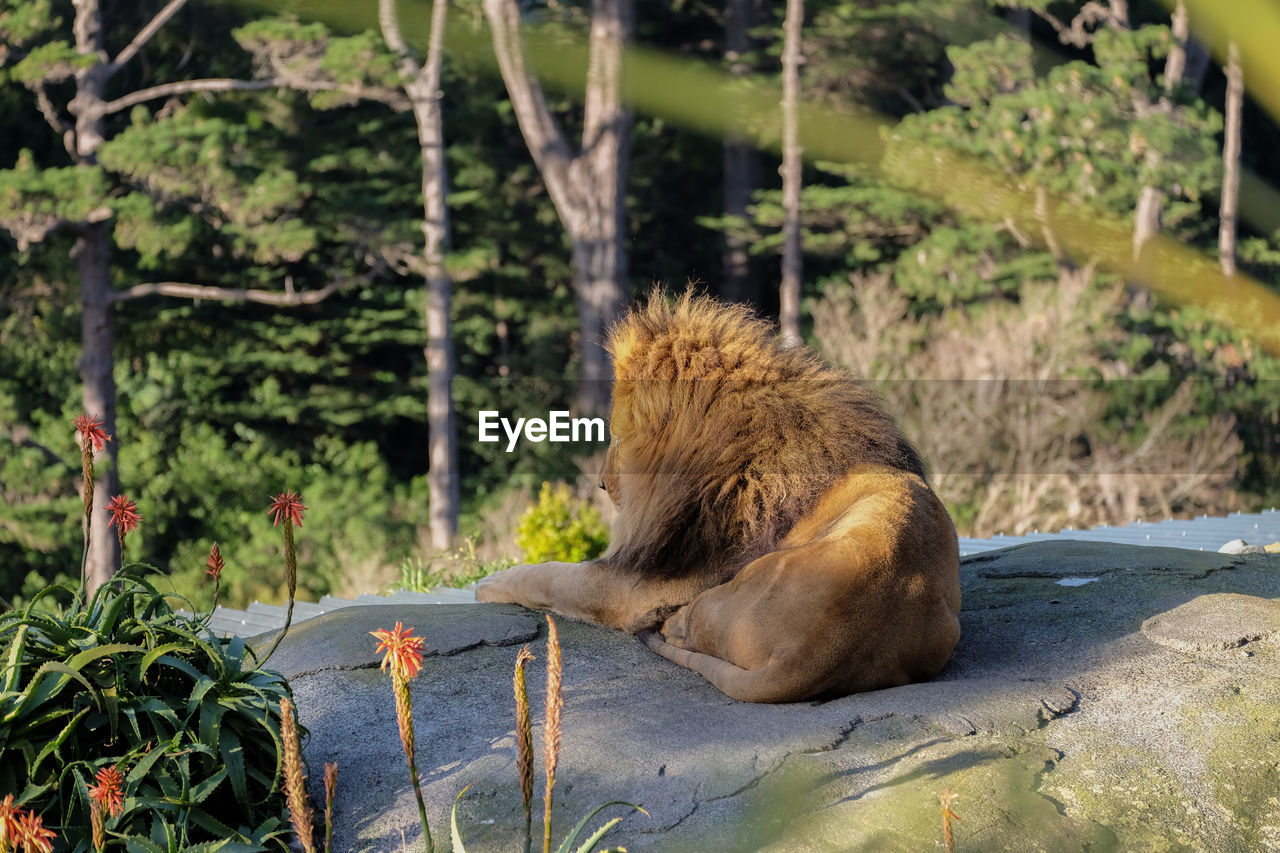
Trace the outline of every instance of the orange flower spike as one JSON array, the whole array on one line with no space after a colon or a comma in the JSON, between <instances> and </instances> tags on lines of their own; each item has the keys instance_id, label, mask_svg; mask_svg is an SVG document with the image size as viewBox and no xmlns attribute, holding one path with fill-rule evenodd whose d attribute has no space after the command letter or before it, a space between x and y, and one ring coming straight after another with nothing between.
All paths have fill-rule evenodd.
<instances>
[{"instance_id":1,"label":"orange flower spike","mask_svg":"<svg viewBox=\"0 0 1280 853\"><path fill-rule=\"evenodd\" d=\"M108 816L115 817L122 811L124 798L124 778L120 770L113 766L108 766L98 770L96 777L98 784L94 786L88 786L88 792L91 799L99 802Z\"/></svg>"},{"instance_id":2,"label":"orange flower spike","mask_svg":"<svg viewBox=\"0 0 1280 853\"><path fill-rule=\"evenodd\" d=\"M293 526L302 527L302 514L307 508L302 505L299 495L291 490L280 494L273 498L269 511L273 518L273 526L278 526L279 522L286 519L292 521Z\"/></svg>"},{"instance_id":3,"label":"orange flower spike","mask_svg":"<svg viewBox=\"0 0 1280 853\"><path fill-rule=\"evenodd\" d=\"M0 851L9 851L16 845L16 838L18 830L18 819L21 814L21 809L14 807L14 795L8 794L0 802Z\"/></svg>"},{"instance_id":4,"label":"orange flower spike","mask_svg":"<svg viewBox=\"0 0 1280 853\"><path fill-rule=\"evenodd\" d=\"M381 666L384 672L390 667L392 673L406 679L415 678L422 668L424 638L411 636L414 628L404 629L402 623L398 621L394 629L373 631L369 633L380 641L375 653L385 653Z\"/></svg>"},{"instance_id":5,"label":"orange flower spike","mask_svg":"<svg viewBox=\"0 0 1280 853\"><path fill-rule=\"evenodd\" d=\"M224 567L223 559L218 545L215 542L211 547L209 557L207 563L207 574L218 580Z\"/></svg>"},{"instance_id":6,"label":"orange flower spike","mask_svg":"<svg viewBox=\"0 0 1280 853\"><path fill-rule=\"evenodd\" d=\"M73 421L80 438L81 446L84 447L86 441L91 442L94 452L100 452L110 438L102 427L102 421L96 416L91 418L85 415L77 416Z\"/></svg>"},{"instance_id":7,"label":"orange flower spike","mask_svg":"<svg viewBox=\"0 0 1280 853\"><path fill-rule=\"evenodd\" d=\"M111 516L109 524L117 527L122 537L136 529L142 518L138 512L136 503L125 495L121 494L111 499L107 506L107 510Z\"/></svg>"},{"instance_id":8,"label":"orange flower spike","mask_svg":"<svg viewBox=\"0 0 1280 853\"><path fill-rule=\"evenodd\" d=\"M52 853L52 842L57 836L52 830L44 828L41 817L31 812L26 812L18 818L18 830L15 836L15 847L22 846L26 853Z\"/></svg>"}]
</instances>

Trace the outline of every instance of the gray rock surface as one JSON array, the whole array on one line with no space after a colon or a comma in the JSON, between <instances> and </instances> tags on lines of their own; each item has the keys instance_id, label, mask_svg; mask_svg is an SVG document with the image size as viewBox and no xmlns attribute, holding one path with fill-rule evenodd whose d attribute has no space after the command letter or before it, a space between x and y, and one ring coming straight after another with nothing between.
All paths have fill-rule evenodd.
<instances>
[{"instance_id":1,"label":"gray rock surface","mask_svg":"<svg viewBox=\"0 0 1280 853\"><path fill-rule=\"evenodd\" d=\"M959 850L1280 850L1280 558L1054 541L981 554L962 563L963 635L954 658L936 681L827 701L775 706L735 703L693 673L660 659L626 634L559 619L565 665L564 749L560 760L553 821L556 842L595 805L615 799L638 803L649 816L614 806L595 821L626 815L607 841L634 851L941 850L940 791L954 790ZM291 677L303 723L312 731L305 748L317 802L324 761L340 764L335 851L420 849L420 827L396 726L390 679L379 670L372 631L402 621L426 639L429 656L413 686L418 760L437 850L449 850L449 812L459 791L470 785L458 808L462 839L471 853L519 850L522 819L514 759L512 669L518 648L528 641L538 659L528 669L536 726L543 707L546 626L541 615L510 606L396 606L343 609L296 626L269 665Z\"/></svg>"}]
</instances>

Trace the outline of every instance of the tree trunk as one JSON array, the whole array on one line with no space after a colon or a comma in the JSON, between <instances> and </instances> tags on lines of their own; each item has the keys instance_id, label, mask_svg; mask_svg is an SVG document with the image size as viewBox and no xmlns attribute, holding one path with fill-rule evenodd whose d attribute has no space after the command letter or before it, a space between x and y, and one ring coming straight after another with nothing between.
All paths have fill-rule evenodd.
<instances>
[{"instance_id":1,"label":"tree trunk","mask_svg":"<svg viewBox=\"0 0 1280 853\"><path fill-rule=\"evenodd\" d=\"M1223 158L1224 164L1224 174L1220 213L1219 249L1221 267L1225 275L1234 275L1236 271L1237 212L1240 181L1241 129L1244 88L1238 45L1234 41L1229 44L1228 61L1226 70L1227 80Z\"/></svg>"},{"instance_id":2,"label":"tree trunk","mask_svg":"<svg viewBox=\"0 0 1280 853\"><path fill-rule=\"evenodd\" d=\"M1166 114L1172 113L1173 107L1171 97L1181 81L1186 65L1189 30L1188 15L1184 0L1178 0L1171 22L1171 33L1172 41L1165 68L1163 89L1164 93L1155 108ZM1163 192L1155 186L1145 186L1141 189L1135 211L1135 222L1133 240L1133 256L1135 263L1139 262L1144 244L1160 232ZM1146 158L1146 169L1153 170L1159 166L1161 157L1157 151L1149 149Z\"/></svg>"},{"instance_id":3,"label":"tree trunk","mask_svg":"<svg viewBox=\"0 0 1280 853\"><path fill-rule=\"evenodd\" d=\"M759 154L755 147L733 133L726 133L723 144L723 211L726 216L747 218L752 193L759 183ZM747 239L727 231L724 236L722 255L723 277L718 290L723 299L760 306L762 300L758 280L753 274ZM752 71L744 56L751 50L750 30L757 22L755 0L728 0L726 7L725 55L732 78L744 77Z\"/></svg>"},{"instance_id":4,"label":"tree trunk","mask_svg":"<svg viewBox=\"0 0 1280 853\"><path fill-rule=\"evenodd\" d=\"M584 414L603 415L609 408L612 370L604 345L608 327L623 311L628 295L625 202L626 183L629 170L631 116L622 103L622 74L625 45L633 30L633 0L593 0L590 36L590 57L584 104L583 150L579 157L583 170L570 168L570 174L578 177L576 196L586 203L587 216L579 218L580 228L571 230L575 293L582 335L583 369L579 405Z\"/></svg>"},{"instance_id":5,"label":"tree trunk","mask_svg":"<svg viewBox=\"0 0 1280 853\"><path fill-rule=\"evenodd\" d=\"M77 364L82 382L84 413L101 418L104 430L111 436L95 467L94 503L90 518L90 546L85 563L85 579L89 596L113 575L120 563L119 540L108 526L107 501L120 491L117 468L120 439L116 426L116 387L114 379L114 312L110 277L111 259L110 223L80 223L74 252L80 280L81 300L82 354ZM76 156L84 163L96 163L96 152L104 140L105 84L110 71L104 62L101 16L97 0L78 0L73 26L77 53L100 59L77 74L76 93L70 109L75 115Z\"/></svg>"},{"instance_id":6,"label":"tree trunk","mask_svg":"<svg viewBox=\"0 0 1280 853\"><path fill-rule=\"evenodd\" d=\"M802 155L798 124L799 66L802 61L801 34L804 12L803 0L788 0L784 27L783 74L783 160L781 170L783 183L784 233L779 320L784 343L791 346L800 344L799 312L802 272L802 248L800 210Z\"/></svg>"},{"instance_id":7,"label":"tree trunk","mask_svg":"<svg viewBox=\"0 0 1280 853\"><path fill-rule=\"evenodd\" d=\"M90 530L90 544L85 567L85 576L89 595L112 576L120 563L119 542L113 530L108 527L109 518L105 508L110 498L120 492L117 468L118 451L120 440L116 426L116 387L113 374L114 356L114 308L111 299L110 269L111 247L108 222L82 226L74 251L80 279L81 301L82 353L77 365L82 382L83 412L102 419L103 428L111 438L99 455L95 470L95 483Z\"/></svg>"},{"instance_id":8,"label":"tree trunk","mask_svg":"<svg viewBox=\"0 0 1280 853\"><path fill-rule=\"evenodd\" d=\"M519 12L514 0L484 0L484 10L491 27L499 67L522 134L570 240L575 298L580 325L582 364L579 409L586 415L602 415L608 408L611 367L603 345L608 325L621 313L627 294L627 258L625 250L625 189L629 160L631 118L621 102L621 78L624 47L633 27L633 0L593 0L581 150L573 154L551 112L539 85L528 72L519 38Z\"/></svg>"},{"instance_id":9,"label":"tree trunk","mask_svg":"<svg viewBox=\"0 0 1280 853\"><path fill-rule=\"evenodd\" d=\"M460 497L456 420L452 399L452 383L455 367L454 347L451 330L451 278L445 266L445 254L450 243L450 229L446 204L447 180L440 95L442 47L447 5L446 0L433 0L430 44L426 63L419 76L407 89L413 106L421 146L427 302L426 315L429 392L428 404L430 529L433 547L441 549L449 548L457 531Z\"/></svg>"},{"instance_id":10,"label":"tree trunk","mask_svg":"<svg viewBox=\"0 0 1280 853\"><path fill-rule=\"evenodd\" d=\"M413 110L420 144L426 302L424 321L427 334L426 358L428 369L428 453L429 530L433 549L444 550L450 547L457 530L460 502L456 418L452 402L452 384L455 362L451 325L451 279L444 260L451 240L447 204L447 176L440 95L443 43L447 13L447 0L432 0L431 29L425 62L420 67L403 40L393 0L379 0L379 21L386 44L400 57L405 90Z\"/></svg>"}]
</instances>

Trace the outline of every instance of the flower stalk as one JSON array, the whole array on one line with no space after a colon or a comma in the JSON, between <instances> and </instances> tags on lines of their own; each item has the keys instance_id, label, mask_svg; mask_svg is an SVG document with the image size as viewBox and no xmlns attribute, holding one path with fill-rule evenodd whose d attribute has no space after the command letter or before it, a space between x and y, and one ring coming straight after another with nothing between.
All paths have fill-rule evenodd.
<instances>
[{"instance_id":1,"label":"flower stalk","mask_svg":"<svg viewBox=\"0 0 1280 853\"><path fill-rule=\"evenodd\" d=\"M282 520L284 524L285 563L288 597L285 623L262 660L263 664L270 658L290 628L294 608L297 578L297 564L293 528L302 526L302 515L307 508L302 505L299 495L291 490L278 495L273 499L268 511L273 517L273 526L279 526Z\"/></svg>"},{"instance_id":2,"label":"flower stalk","mask_svg":"<svg viewBox=\"0 0 1280 853\"><path fill-rule=\"evenodd\" d=\"M106 843L105 826L102 806L100 802L90 799L90 813L91 835L94 849L100 853L104 851Z\"/></svg>"},{"instance_id":3,"label":"flower stalk","mask_svg":"<svg viewBox=\"0 0 1280 853\"><path fill-rule=\"evenodd\" d=\"M946 791L939 795L942 810L943 832L944 846L947 853L955 853L955 843L952 825L952 821L959 821L960 817L954 813L951 807L957 796L949 787Z\"/></svg>"},{"instance_id":4,"label":"flower stalk","mask_svg":"<svg viewBox=\"0 0 1280 853\"><path fill-rule=\"evenodd\" d=\"M410 773L424 834L424 846L427 853L433 853L434 847L429 827L416 764L416 755L412 711L412 699L408 682L418 675L421 670L424 639L412 636L413 628L405 629L399 621L393 630L380 630L369 633L380 641L375 653L385 653L380 667L391 674L399 732Z\"/></svg>"},{"instance_id":5,"label":"flower stalk","mask_svg":"<svg viewBox=\"0 0 1280 853\"><path fill-rule=\"evenodd\" d=\"M519 652L516 659L513 681L516 705L516 729L517 767L520 783L525 820L524 835L524 853L529 853L531 847L532 805L534 781L531 714L525 672L525 664L535 659L526 644Z\"/></svg>"},{"instance_id":6,"label":"flower stalk","mask_svg":"<svg viewBox=\"0 0 1280 853\"><path fill-rule=\"evenodd\" d=\"M281 731L284 755L283 769L286 800L295 834L306 853L315 853L312 809L306 790L306 777L303 767L293 705L289 697L284 697L280 701L281 721Z\"/></svg>"},{"instance_id":7,"label":"flower stalk","mask_svg":"<svg viewBox=\"0 0 1280 853\"><path fill-rule=\"evenodd\" d=\"M82 458L82 470L84 513L83 524L83 547L81 571L82 583L87 587L87 579L85 572L89 550L91 533L91 516L94 494L94 458L96 453L101 451L110 437L102 427L101 418L81 415L72 420L77 432Z\"/></svg>"},{"instance_id":8,"label":"flower stalk","mask_svg":"<svg viewBox=\"0 0 1280 853\"><path fill-rule=\"evenodd\" d=\"M546 718L544 728L544 756L546 780L544 799L544 826L543 853L551 853L551 818L555 777L562 740L561 718L562 714L562 659L557 626L553 618L547 614L548 630L547 657Z\"/></svg>"},{"instance_id":9,"label":"flower stalk","mask_svg":"<svg viewBox=\"0 0 1280 853\"><path fill-rule=\"evenodd\" d=\"M338 765L333 762L326 762L324 769L324 783L326 796L325 813L325 853L331 853L332 847L333 815L333 809L336 796L336 789L338 777Z\"/></svg>"}]
</instances>

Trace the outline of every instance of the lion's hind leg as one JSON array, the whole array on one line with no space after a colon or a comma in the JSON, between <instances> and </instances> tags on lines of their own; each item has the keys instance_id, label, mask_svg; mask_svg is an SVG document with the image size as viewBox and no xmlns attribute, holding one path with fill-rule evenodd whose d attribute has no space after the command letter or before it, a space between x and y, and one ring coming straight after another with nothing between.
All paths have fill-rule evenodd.
<instances>
[{"instance_id":1,"label":"lion's hind leg","mask_svg":"<svg viewBox=\"0 0 1280 853\"><path fill-rule=\"evenodd\" d=\"M678 647L667 642L661 634L646 631L637 635L649 648L670 661L699 673L713 685L731 698L745 702L762 703L796 701L794 687L786 678L780 678L776 668L767 663L759 669L745 669L729 662L705 653Z\"/></svg>"}]
</instances>

